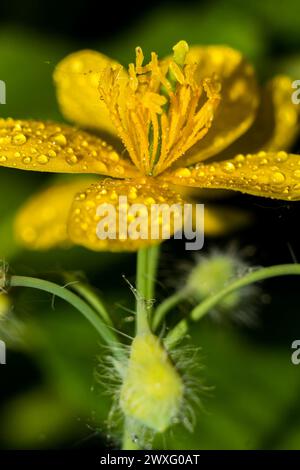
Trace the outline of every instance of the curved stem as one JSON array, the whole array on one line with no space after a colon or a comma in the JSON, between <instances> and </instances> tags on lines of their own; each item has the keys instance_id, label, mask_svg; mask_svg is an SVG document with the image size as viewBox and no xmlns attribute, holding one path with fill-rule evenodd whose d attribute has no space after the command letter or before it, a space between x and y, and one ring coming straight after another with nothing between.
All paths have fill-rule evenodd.
<instances>
[{"instance_id":1,"label":"curved stem","mask_svg":"<svg viewBox=\"0 0 300 470\"><path fill-rule=\"evenodd\" d=\"M83 297L93 308L102 318L108 325L113 326L112 321L103 303L97 295L92 287L85 283L77 279L74 275L65 272L64 277L67 282L70 283L67 287L75 291Z\"/></svg>"},{"instance_id":2,"label":"curved stem","mask_svg":"<svg viewBox=\"0 0 300 470\"><path fill-rule=\"evenodd\" d=\"M235 290L239 289L255 282L261 281L270 278L279 276L292 275L300 275L300 264L287 264L285 265L280 265L263 268L257 270L245 275L245 276L231 283L219 292L210 297L206 299L200 304L193 309L190 315L191 319L195 321L199 320L203 316L223 298Z\"/></svg>"},{"instance_id":3,"label":"curved stem","mask_svg":"<svg viewBox=\"0 0 300 470\"><path fill-rule=\"evenodd\" d=\"M66 301L82 313L85 318L91 323L98 332L104 341L110 346L112 346L112 351L114 351L114 347L118 344L118 340L115 334L103 321L88 304L75 294L66 288L58 285L52 282L31 277L17 276L12 276L5 281L5 279L0 279L0 287L4 288L11 287L25 287L32 288L44 291L61 298Z\"/></svg>"},{"instance_id":4,"label":"curved stem","mask_svg":"<svg viewBox=\"0 0 300 470\"><path fill-rule=\"evenodd\" d=\"M169 311L182 301L186 300L188 294L186 290L183 289L176 292L172 295L164 300L157 308L154 314L152 325L153 331L156 331Z\"/></svg>"},{"instance_id":5,"label":"curved stem","mask_svg":"<svg viewBox=\"0 0 300 470\"><path fill-rule=\"evenodd\" d=\"M226 286L226 287L217 293L209 297L193 309L189 317L192 321L197 321L203 317L219 302L225 297L232 292L253 283L278 276L295 275L300 275L300 264L287 264L285 265L280 265L262 268L250 273ZM170 349L176 345L184 337L188 330L188 319L184 319L179 322L169 333L165 339L165 346Z\"/></svg>"}]
</instances>

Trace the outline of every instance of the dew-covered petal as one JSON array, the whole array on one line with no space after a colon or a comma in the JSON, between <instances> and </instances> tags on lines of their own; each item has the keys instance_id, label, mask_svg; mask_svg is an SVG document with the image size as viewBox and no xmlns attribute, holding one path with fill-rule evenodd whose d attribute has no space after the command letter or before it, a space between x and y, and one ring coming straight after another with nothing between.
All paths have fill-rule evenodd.
<instances>
[{"instance_id":1,"label":"dew-covered petal","mask_svg":"<svg viewBox=\"0 0 300 470\"><path fill-rule=\"evenodd\" d=\"M69 213L75 194L87 185L96 181L95 179L85 178L76 181L65 183L57 183L32 196L19 210L16 216L14 227L15 236L18 243L32 250L46 250L54 247L68 244L67 223Z\"/></svg>"},{"instance_id":2,"label":"dew-covered petal","mask_svg":"<svg viewBox=\"0 0 300 470\"><path fill-rule=\"evenodd\" d=\"M129 160L121 156L108 144L100 138L71 126L49 122L14 120L10 119L0 119L0 166L4 166L26 170L66 173L96 173L121 178L134 176L137 172Z\"/></svg>"},{"instance_id":3,"label":"dew-covered petal","mask_svg":"<svg viewBox=\"0 0 300 470\"><path fill-rule=\"evenodd\" d=\"M233 159L220 162L216 162L209 164L199 163L193 167L182 167L166 173L160 177L165 181L188 186L206 188L216 188L232 190L259 196L291 201L300 199L300 155L289 154L284 151L274 152L266 152L262 151L256 154L238 155Z\"/></svg>"},{"instance_id":4,"label":"dew-covered petal","mask_svg":"<svg viewBox=\"0 0 300 470\"><path fill-rule=\"evenodd\" d=\"M218 237L227 235L233 233L246 227L252 222L252 218L250 213L239 209L226 206L218 206L210 203L205 205L204 212L204 228L205 236L212 237Z\"/></svg>"},{"instance_id":5,"label":"dew-covered petal","mask_svg":"<svg viewBox=\"0 0 300 470\"><path fill-rule=\"evenodd\" d=\"M281 75L275 77L267 83L262 93L262 97L255 121L247 132L238 139L230 146L218 155L218 159L222 159L229 158L239 153L255 153L261 150L270 151L289 150L295 141L299 133L299 106L294 104L291 99L292 90L292 80L286 76Z\"/></svg>"},{"instance_id":6,"label":"dew-covered petal","mask_svg":"<svg viewBox=\"0 0 300 470\"><path fill-rule=\"evenodd\" d=\"M115 130L112 124L104 101L100 99L100 94L98 90L100 77L104 69L109 66L118 66L118 63L98 52L89 50L84 50L70 54L58 64L54 73L54 79L57 89L57 94L58 100L62 113L67 119L84 127L103 130L115 134Z\"/></svg>"},{"instance_id":7,"label":"dew-covered petal","mask_svg":"<svg viewBox=\"0 0 300 470\"><path fill-rule=\"evenodd\" d=\"M192 164L204 160L221 151L229 145L249 128L254 119L259 101L258 89L253 68L237 50L224 46L195 46L190 49L186 59L187 63L197 63L196 79L200 81L206 77L216 77L221 84L221 102L216 112L210 129L206 136L192 147L180 161L178 161L178 165L187 164Z\"/></svg>"},{"instance_id":8,"label":"dew-covered petal","mask_svg":"<svg viewBox=\"0 0 300 470\"><path fill-rule=\"evenodd\" d=\"M168 207L174 204L181 210L182 200L179 194L175 193L165 184L160 181L158 185L154 178L145 178L132 181L126 180L116 180L108 179L102 180L76 195L71 210L68 225L69 238L76 244L82 245L92 250L99 251L103 250L112 251L135 251L141 248L160 242L161 238L170 238L162 236L162 228L172 236L174 223L179 221L171 215L170 219L154 215L150 218L152 209L156 205L163 204ZM158 234L157 238L153 237L151 233ZM138 233L142 233L143 240Z\"/></svg>"}]
</instances>

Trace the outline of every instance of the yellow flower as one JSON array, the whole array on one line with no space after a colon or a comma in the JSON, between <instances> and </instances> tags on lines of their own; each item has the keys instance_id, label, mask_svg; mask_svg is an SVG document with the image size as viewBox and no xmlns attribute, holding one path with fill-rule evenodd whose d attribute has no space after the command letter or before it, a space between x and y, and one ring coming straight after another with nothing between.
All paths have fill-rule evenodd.
<instances>
[{"instance_id":1,"label":"yellow flower","mask_svg":"<svg viewBox=\"0 0 300 470\"><path fill-rule=\"evenodd\" d=\"M141 48L136 48L136 64L130 64L127 72L121 65L99 53L87 50L72 54L59 63L54 74L58 98L64 116L89 131L50 122L25 121L9 119L0 119L0 165L35 171L105 175L110 178L89 180L87 190L80 181L55 186L36 196L20 211L16 223L16 230L20 241L32 248L48 248L68 240L95 250L134 250L152 242L148 240L125 240L121 237L114 240L100 240L95 233L99 219L95 210L102 202L117 205L119 195L128 197L129 204L142 203L149 206L156 202L183 203L177 186L233 190L260 196L297 201L300 197L300 156L286 154L287 150L295 140L298 130L298 109L291 101L291 80L283 76L275 77L262 91L258 88L252 67L237 51L225 46L197 46L189 48L183 40L174 47L174 55L160 61L155 53L151 54L151 61L146 65ZM107 142L99 137L99 131L107 133ZM209 211L205 217L212 218L212 226L217 226ZM203 162L214 155L215 161Z\"/></svg>"}]
</instances>

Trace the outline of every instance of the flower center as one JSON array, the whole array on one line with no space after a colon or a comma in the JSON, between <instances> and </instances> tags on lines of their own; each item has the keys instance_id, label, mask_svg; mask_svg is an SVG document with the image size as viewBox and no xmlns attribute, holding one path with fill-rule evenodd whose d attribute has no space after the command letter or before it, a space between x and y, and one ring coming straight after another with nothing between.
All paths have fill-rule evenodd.
<instances>
[{"instance_id":1,"label":"flower center","mask_svg":"<svg viewBox=\"0 0 300 470\"><path fill-rule=\"evenodd\" d=\"M105 69L101 78L99 88L101 96L109 110L112 121L133 162L143 174L154 176L162 172L180 157L198 141L204 137L208 131L220 100L220 87L218 82L212 78L205 78L200 81L196 79L196 73L197 63L187 63L188 47L187 42L181 41L173 49L173 57L159 62L156 53L152 52L150 62L144 66L144 57L141 47L136 48L136 62L129 65L127 74L121 66L109 67Z\"/></svg>"}]
</instances>

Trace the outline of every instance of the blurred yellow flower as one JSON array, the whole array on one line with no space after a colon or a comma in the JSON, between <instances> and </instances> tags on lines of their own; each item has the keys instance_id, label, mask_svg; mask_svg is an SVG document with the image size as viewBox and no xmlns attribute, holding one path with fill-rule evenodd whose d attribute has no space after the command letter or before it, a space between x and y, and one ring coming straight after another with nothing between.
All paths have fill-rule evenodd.
<instances>
[{"instance_id":1,"label":"blurred yellow flower","mask_svg":"<svg viewBox=\"0 0 300 470\"><path fill-rule=\"evenodd\" d=\"M137 47L135 64L129 64L128 72L119 64L97 52L86 50L72 54L59 63L54 74L59 104L65 117L88 131L52 122L25 121L9 119L0 119L0 165L28 170L67 173L96 174L110 177L105 179L89 180L87 189L83 190L79 181L53 186L29 201L17 216L16 231L20 241L31 248L44 249L68 241L85 246L93 250L136 250L152 240L100 240L95 233L99 219L94 209L101 203L118 204L118 195L127 196L129 204L184 203L177 187L213 188L239 191L253 195L288 200L300 200L300 156L286 153L298 134L298 110L291 100L291 80L284 76L275 77L262 91L258 87L252 66L237 51L225 46L196 46L189 48L183 40L173 47L174 55L159 61L156 54L152 52L150 62L144 66L143 51ZM217 225L208 211L207 216L213 227ZM202 162L213 156L216 161L207 163ZM99 137L99 132L106 133L106 141Z\"/></svg>"},{"instance_id":2,"label":"blurred yellow flower","mask_svg":"<svg viewBox=\"0 0 300 470\"><path fill-rule=\"evenodd\" d=\"M2 292L0 292L0 322L2 318L4 318L9 311L11 306L10 298L9 297L6 293Z\"/></svg>"}]
</instances>

